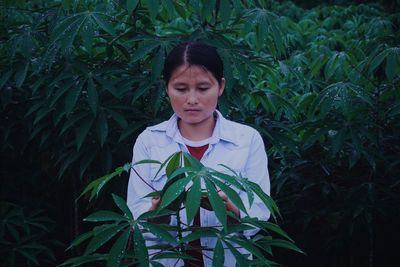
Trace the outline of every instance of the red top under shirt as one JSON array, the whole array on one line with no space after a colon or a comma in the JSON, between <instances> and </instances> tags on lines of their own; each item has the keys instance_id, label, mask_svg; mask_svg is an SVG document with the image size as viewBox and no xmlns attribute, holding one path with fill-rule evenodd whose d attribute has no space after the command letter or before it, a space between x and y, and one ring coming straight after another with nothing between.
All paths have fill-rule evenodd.
<instances>
[{"instance_id":1,"label":"red top under shirt","mask_svg":"<svg viewBox=\"0 0 400 267\"><path fill-rule=\"evenodd\" d=\"M210 144L208 144L198 147L194 147L186 145L191 155L195 157L196 159L200 161L203 156L209 145Z\"/></svg>"}]
</instances>

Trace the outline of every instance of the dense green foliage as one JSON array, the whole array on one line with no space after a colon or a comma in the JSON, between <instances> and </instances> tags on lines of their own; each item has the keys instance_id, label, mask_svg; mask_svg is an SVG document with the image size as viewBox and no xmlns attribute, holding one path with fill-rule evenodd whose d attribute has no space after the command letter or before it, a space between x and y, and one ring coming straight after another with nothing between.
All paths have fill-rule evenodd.
<instances>
[{"instance_id":1,"label":"dense green foliage","mask_svg":"<svg viewBox=\"0 0 400 267\"><path fill-rule=\"evenodd\" d=\"M389 241L398 239L400 192L399 174L400 170L400 80L399 13L389 13L379 5L321 6L306 11L289 2L279 3L272 1L172 1L168 0L116 1L36 1L1 1L0 48L1 145L2 199L32 208L37 208L30 202L51 203L60 194L67 198L63 202L75 205L74 216L79 217L79 206L74 202L84 185L130 159L133 142L143 128L168 118L171 112L160 75L165 53L177 42L187 40L204 40L218 47L225 63L226 90L219 104L219 108L228 118L254 126L262 133L268 150L274 197L277 201L283 215L283 226L309 256L283 256L288 266L383 266L395 256ZM49 194L30 193L37 187L49 189L42 184L53 184ZM11 189L28 186L22 198L14 195ZM123 192L126 184L115 185L116 191ZM59 207L48 207L54 215ZM61 186L54 182L58 176ZM26 259L27 255L17 255Z\"/></svg>"},{"instance_id":2,"label":"dense green foliage","mask_svg":"<svg viewBox=\"0 0 400 267\"><path fill-rule=\"evenodd\" d=\"M215 247L205 247L203 251L213 249L212 266L223 266L225 256L224 248L230 251L240 266L279 266L274 262L268 259L272 254L273 247L278 247L304 253L293 244L292 239L276 224L251 217L243 201L237 191L242 191L246 193L245 197L251 207L257 195L270 211L274 221L279 214L279 210L273 200L264 192L258 184L225 166L229 174L220 172L207 167L191 155L183 152L176 152L170 156L163 162L152 160L143 160L132 164L128 163L112 172L91 182L83 191L81 195L90 194L90 200L98 197L102 188L114 178L129 170L135 171L136 166L140 164L155 164L159 167L157 173L164 170L168 181L160 192L148 184L154 191L144 197L162 196L159 209L145 212L135 218L124 200L113 193L114 204L120 209L120 213L104 210L97 211L83 220L102 224L94 226L91 231L82 234L73 241L70 248L87 243L85 251L82 255L68 260L61 265L80 266L86 263L104 261L108 267L124 265L153 266L164 266L156 260L171 259L176 263L180 260L193 260L187 250L201 248L189 243L204 237L217 239ZM191 226L183 222L192 222L205 196L221 226ZM225 193L228 198L244 213L240 218L231 212L227 212L225 205L218 193L218 189ZM163 241L147 248L144 236L151 234ZM258 234L251 238L247 238L243 233L250 230L259 230ZM236 248L244 248L255 256L252 260L242 253ZM170 225L165 216L176 216L176 224ZM112 246L106 254L103 245L113 239ZM182 207L186 210L185 214L186 220L180 217ZM205 184L204 191L200 185ZM138 174L140 179L145 180Z\"/></svg>"}]
</instances>

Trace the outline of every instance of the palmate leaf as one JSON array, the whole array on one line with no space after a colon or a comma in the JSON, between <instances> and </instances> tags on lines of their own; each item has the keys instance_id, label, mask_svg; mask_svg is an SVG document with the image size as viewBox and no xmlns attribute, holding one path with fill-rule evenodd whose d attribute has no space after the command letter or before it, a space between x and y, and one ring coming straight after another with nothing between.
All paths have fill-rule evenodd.
<instances>
[{"instance_id":1,"label":"palmate leaf","mask_svg":"<svg viewBox=\"0 0 400 267\"><path fill-rule=\"evenodd\" d=\"M137 219L138 220L146 220L150 218L153 218L162 216L166 216L175 214L175 211L167 210L168 209L165 209L161 210L153 210L142 213ZM153 192L149 194L145 197L149 197L150 194L153 194L154 193ZM160 194L157 192L158 194L154 194L154 195L158 195Z\"/></svg>"},{"instance_id":2,"label":"palmate leaf","mask_svg":"<svg viewBox=\"0 0 400 267\"><path fill-rule=\"evenodd\" d=\"M225 254L224 249L222 243L220 239L218 239L215 246L213 254L212 266L215 267L219 267L224 265L225 258Z\"/></svg>"},{"instance_id":3,"label":"palmate leaf","mask_svg":"<svg viewBox=\"0 0 400 267\"><path fill-rule=\"evenodd\" d=\"M126 0L127 11L128 15L132 15L133 10L135 10L139 2L139 0Z\"/></svg>"},{"instance_id":4,"label":"palmate leaf","mask_svg":"<svg viewBox=\"0 0 400 267\"><path fill-rule=\"evenodd\" d=\"M164 46L160 45L159 49L152 61L152 67L151 76L151 80L154 81L160 78L161 72L162 72L162 68L164 64L164 57L165 51Z\"/></svg>"},{"instance_id":5,"label":"palmate leaf","mask_svg":"<svg viewBox=\"0 0 400 267\"><path fill-rule=\"evenodd\" d=\"M86 263L88 263L98 261L103 261L107 260L108 256L107 254L91 254L93 255L88 255L72 258L66 261L59 265L59 266L63 266L70 265L70 267L74 267L82 265Z\"/></svg>"},{"instance_id":6,"label":"palmate leaf","mask_svg":"<svg viewBox=\"0 0 400 267\"><path fill-rule=\"evenodd\" d=\"M224 183L219 181L219 180L214 179L213 181L217 187L219 187L227 196L232 203L238 208L248 215L247 211L244 205L242 200L237 192Z\"/></svg>"},{"instance_id":7,"label":"palmate leaf","mask_svg":"<svg viewBox=\"0 0 400 267\"><path fill-rule=\"evenodd\" d=\"M70 246L66 249L66 251L81 244L81 243L85 241L94 235L94 231L90 231L80 235L74 239Z\"/></svg>"},{"instance_id":8,"label":"palmate leaf","mask_svg":"<svg viewBox=\"0 0 400 267\"><path fill-rule=\"evenodd\" d=\"M181 167L181 159L182 153L180 152L178 152L173 154L164 162L167 163L166 170L166 174L168 178L170 178L173 172L180 167ZM157 172L156 177L158 173L159 172Z\"/></svg>"},{"instance_id":9,"label":"palmate leaf","mask_svg":"<svg viewBox=\"0 0 400 267\"><path fill-rule=\"evenodd\" d=\"M204 167L204 165L198 160L190 154L185 152L183 153L184 157L184 166L187 167L192 167L195 171L199 171L203 169Z\"/></svg>"},{"instance_id":10,"label":"palmate leaf","mask_svg":"<svg viewBox=\"0 0 400 267\"><path fill-rule=\"evenodd\" d=\"M91 13L91 16L98 26L108 33L113 36L115 36L116 33L112 25L109 21L103 19L103 17L109 17L105 14L104 14L96 12L97 13Z\"/></svg>"},{"instance_id":11,"label":"palmate leaf","mask_svg":"<svg viewBox=\"0 0 400 267\"><path fill-rule=\"evenodd\" d=\"M163 259L173 259L190 260L194 260L194 258L186 254L177 252L171 252L167 251L169 252L165 252L159 253L157 254L152 257L152 260Z\"/></svg>"},{"instance_id":12,"label":"palmate leaf","mask_svg":"<svg viewBox=\"0 0 400 267\"><path fill-rule=\"evenodd\" d=\"M119 214L115 212L111 211L103 210L101 210L94 213L83 219L85 221L95 222L114 221L118 222L123 221L128 221L128 219L126 217Z\"/></svg>"},{"instance_id":13,"label":"palmate leaf","mask_svg":"<svg viewBox=\"0 0 400 267\"><path fill-rule=\"evenodd\" d=\"M135 224L134 229L134 251L135 257L139 262L139 266L143 266L144 267L149 265L149 259L148 250L144 239L142 233L137 224Z\"/></svg>"},{"instance_id":14,"label":"palmate leaf","mask_svg":"<svg viewBox=\"0 0 400 267\"><path fill-rule=\"evenodd\" d=\"M102 148L104 144L108 135L108 130L109 132L108 126L108 122L105 114L103 113L105 112L100 112L96 122L96 129L100 144L100 145Z\"/></svg>"},{"instance_id":15,"label":"palmate leaf","mask_svg":"<svg viewBox=\"0 0 400 267\"><path fill-rule=\"evenodd\" d=\"M147 222L140 222L140 226L141 225L151 233L163 240L172 243L177 243L177 240L168 232L167 228L161 225L149 223Z\"/></svg>"},{"instance_id":16,"label":"palmate leaf","mask_svg":"<svg viewBox=\"0 0 400 267\"><path fill-rule=\"evenodd\" d=\"M115 169L115 171L109 174L103 176L93 181L86 186L80 195L77 200L83 196L84 195L90 192L90 196L89 201L98 196L102 188L113 178L120 175L124 172L128 171L128 169L121 167Z\"/></svg>"},{"instance_id":17,"label":"palmate leaf","mask_svg":"<svg viewBox=\"0 0 400 267\"><path fill-rule=\"evenodd\" d=\"M75 107L79 97L80 96L83 85L83 83L82 81L78 81L76 85L69 89L69 91L66 97L65 98L65 110L67 115L71 114L71 113Z\"/></svg>"},{"instance_id":18,"label":"palmate leaf","mask_svg":"<svg viewBox=\"0 0 400 267\"><path fill-rule=\"evenodd\" d=\"M93 237L86 248L85 253L83 254L87 255L90 254L94 252L112 238L125 228L129 226L128 222L123 224L117 225L109 227L93 236Z\"/></svg>"},{"instance_id":19,"label":"palmate leaf","mask_svg":"<svg viewBox=\"0 0 400 267\"><path fill-rule=\"evenodd\" d=\"M87 82L87 90L88 96L87 101L91 110L92 110L93 114L96 115L98 106L99 99L96 87L94 82L92 78L90 77Z\"/></svg>"},{"instance_id":20,"label":"palmate leaf","mask_svg":"<svg viewBox=\"0 0 400 267\"><path fill-rule=\"evenodd\" d=\"M257 258L262 259L262 260L264 263L268 263L268 260L267 260L262 252L254 243L254 241L250 239L242 239L238 237L233 236L231 237L227 237L226 240L230 241L233 243L235 243L241 247L245 248L246 250L256 256Z\"/></svg>"},{"instance_id":21,"label":"palmate leaf","mask_svg":"<svg viewBox=\"0 0 400 267\"><path fill-rule=\"evenodd\" d=\"M29 63L29 62L24 63L26 64L21 64L21 65L17 70L15 74L15 79L16 87L19 88L21 87L25 80L28 70L30 64Z\"/></svg>"},{"instance_id":22,"label":"palmate leaf","mask_svg":"<svg viewBox=\"0 0 400 267\"><path fill-rule=\"evenodd\" d=\"M200 177L196 177L193 179L193 183L190 189L187 193L187 198L186 196L185 204L187 219L187 223L190 224L194 218L200 206L201 192L201 179Z\"/></svg>"},{"instance_id":23,"label":"palmate leaf","mask_svg":"<svg viewBox=\"0 0 400 267\"><path fill-rule=\"evenodd\" d=\"M133 220L133 216L128 206L127 205L125 200L124 200L120 197L114 194L112 194L113 199L115 203L120 209L124 214L125 217L129 220Z\"/></svg>"},{"instance_id":24,"label":"palmate leaf","mask_svg":"<svg viewBox=\"0 0 400 267\"><path fill-rule=\"evenodd\" d=\"M302 254L306 254L304 252L291 242L286 240L276 239L271 239L264 237L259 243L261 247L274 246L284 248L295 251Z\"/></svg>"},{"instance_id":25,"label":"palmate leaf","mask_svg":"<svg viewBox=\"0 0 400 267\"><path fill-rule=\"evenodd\" d=\"M107 111L118 124L124 129L128 127L128 122L124 116L120 113L117 112L110 109L107 109Z\"/></svg>"},{"instance_id":26,"label":"palmate leaf","mask_svg":"<svg viewBox=\"0 0 400 267\"><path fill-rule=\"evenodd\" d=\"M225 205L223 201L220 196L219 196L215 187L213 183L207 178L205 179L204 179L206 187L208 194L209 201L214 211L216 216L221 224L222 224L225 230L227 226L227 213Z\"/></svg>"},{"instance_id":27,"label":"palmate leaf","mask_svg":"<svg viewBox=\"0 0 400 267\"><path fill-rule=\"evenodd\" d=\"M124 231L116 241L112 247L109 253L109 255L107 263L107 267L119 267L122 260L125 255L126 249L126 248L130 234L130 228L129 228Z\"/></svg>"},{"instance_id":28,"label":"palmate leaf","mask_svg":"<svg viewBox=\"0 0 400 267\"><path fill-rule=\"evenodd\" d=\"M76 135L76 142L77 150L79 151L94 121L94 118L90 116L87 117L87 118L83 120L81 125L80 126L77 130Z\"/></svg>"},{"instance_id":29,"label":"palmate leaf","mask_svg":"<svg viewBox=\"0 0 400 267\"><path fill-rule=\"evenodd\" d=\"M224 242L228 248L232 253L236 260L236 266L245 267L250 266L249 262L248 261L245 256L241 253L232 245L231 245L228 240L227 242Z\"/></svg>"},{"instance_id":30,"label":"palmate leaf","mask_svg":"<svg viewBox=\"0 0 400 267\"><path fill-rule=\"evenodd\" d=\"M165 208L181 195L181 194L185 189L185 188L191 180L192 178L191 176L187 176L189 177L182 178L170 185L163 195L160 205L159 209L163 209Z\"/></svg>"},{"instance_id":31,"label":"palmate leaf","mask_svg":"<svg viewBox=\"0 0 400 267\"><path fill-rule=\"evenodd\" d=\"M276 220L276 215L278 215L281 217L282 217L278 208L276 204L270 196L266 194L258 184L250 181L248 181L248 184L252 191L260 198L270 211L275 220Z\"/></svg>"},{"instance_id":32,"label":"palmate leaf","mask_svg":"<svg viewBox=\"0 0 400 267\"><path fill-rule=\"evenodd\" d=\"M180 241L180 243L187 243L196 240L200 239L202 237L217 237L220 233L220 231L216 229L208 228L206 229L201 229L201 231L195 231L183 237Z\"/></svg>"}]
</instances>

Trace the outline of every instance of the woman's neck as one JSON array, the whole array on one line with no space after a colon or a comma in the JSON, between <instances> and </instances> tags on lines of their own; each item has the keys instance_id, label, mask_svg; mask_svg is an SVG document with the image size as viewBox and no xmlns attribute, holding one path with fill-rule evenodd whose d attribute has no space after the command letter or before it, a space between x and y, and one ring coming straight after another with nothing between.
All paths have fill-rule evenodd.
<instances>
[{"instance_id":1,"label":"woman's neck","mask_svg":"<svg viewBox=\"0 0 400 267\"><path fill-rule=\"evenodd\" d=\"M215 127L216 122L213 116L212 116L206 120L199 123L193 124L184 123L182 120L178 120L178 127L182 136L185 138L193 141L197 141L206 139L210 137L211 137Z\"/></svg>"}]
</instances>

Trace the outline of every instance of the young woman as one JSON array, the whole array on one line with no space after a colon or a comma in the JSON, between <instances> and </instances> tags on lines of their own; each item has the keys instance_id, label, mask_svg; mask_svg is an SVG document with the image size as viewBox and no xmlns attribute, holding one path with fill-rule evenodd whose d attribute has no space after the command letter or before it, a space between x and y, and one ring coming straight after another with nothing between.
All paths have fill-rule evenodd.
<instances>
[{"instance_id":1,"label":"young woman","mask_svg":"<svg viewBox=\"0 0 400 267\"><path fill-rule=\"evenodd\" d=\"M190 153L205 165L222 172L227 172L220 164L228 166L259 185L268 195L270 190L269 176L267 166L267 157L262 138L256 130L248 126L227 120L216 109L219 97L224 91L225 81L223 77L223 62L214 47L201 43L183 43L174 48L166 58L163 75L167 86L166 90L174 113L170 119L157 125L149 127L140 134L134 146L132 163L145 159L152 159L164 162L168 156L178 151L184 151ZM166 182L165 170L156 175L159 165L148 164L135 166L136 172L131 172L128 187L128 195L127 202L135 218L147 211L157 209L160 202L159 196L152 199L142 198L153 190L139 178L137 173L156 189L161 190ZM201 238L201 246L211 249L202 251L203 255L196 254L193 250L190 255L200 260L185 264L191 266L211 266L212 258L216 240L212 238ZM204 200L193 223L203 226L212 226L219 225L217 218ZM270 214L268 210L259 198L255 199L250 209L245 194L239 193L251 217L257 217L262 220L267 220ZM221 190L219 194L225 203L227 210L231 211L240 217L242 214ZM229 250L225 250L225 266L235 266L235 259ZM160 262L167 266L174 266L176 259L167 259ZM153 237L147 237L147 246L159 242ZM164 219L163 223L176 224L176 219L173 217ZM186 220L185 210L181 210L182 214L181 219ZM250 231L245 235L253 235L255 231ZM178 266L182 266L184 262L179 262Z\"/></svg>"}]
</instances>

